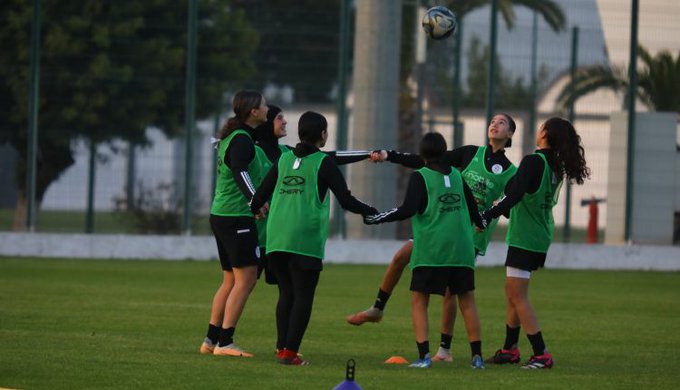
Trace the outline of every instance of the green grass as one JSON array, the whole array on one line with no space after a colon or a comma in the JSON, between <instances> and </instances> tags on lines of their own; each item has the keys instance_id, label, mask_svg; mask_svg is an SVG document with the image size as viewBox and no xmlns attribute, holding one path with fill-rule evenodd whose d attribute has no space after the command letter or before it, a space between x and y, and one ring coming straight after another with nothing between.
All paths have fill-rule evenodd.
<instances>
[{"instance_id":1,"label":"green grass","mask_svg":"<svg viewBox=\"0 0 680 390\"><path fill-rule=\"evenodd\" d=\"M36 231L46 233L84 233L86 225L86 213L82 211L39 210L36 217ZM105 234L142 234L141 229L136 226L134 217L131 214L123 212L94 212L94 233ZM192 221L192 233L198 235L206 235L211 234L207 216L195 216ZM0 209L0 231L11 231L14 219L14 209Z\"/></svg>"},{"instance_id":2,"label":"green grass","mask_svg":"<svg viewBox=\"0 0 680 390\"><path fill-rule=\"evenodd\" d=\"M541 270L532 278L531 295L548 345L557 365L551 370L525 372L516 366L487 367L483 372L469 369L469 346L459 317L453 341L454 362L438 364L426 371L382 364L389 355L402 355L411 361L417 353L411 327L407 272L390 301L382 323L353 327L344 322L345 315L371 305L385 266L327 265L322 273L311 321L300 350L313 365L305 367L280 366L274 358L275 337L274 310L277 295L275 287L260 283L251 296L236 333L236 341L256 355L254 359L226 358L199 355L197 350L206 330L212 296L221 278L217 262L191 262L18 259L0 258L0 387L35 389L117 388L330 389L344 378L344 364L349 357L357 361L356 380L364 389L524 388L589 388L604 389L677 388L680 339L680 273ZM477 301L481 316L485 356L490 356L504 338L503 268L482 268L477 271ZM433 298L430 311L432 349L438 344L439 298ZM520 342L525 358L531 353L524 335Z\"/></svg>"},{"instance_id":3,"label":"green grass","mask_svg":"<svg viewBox=\"0 0 680 390\"><path fill-rule=\"evenodd\" d=\"M86 212L71 211L39 210L36 226L38 232L55 233L84 233L86 224ZM133 216L126 213L104 212L96 212L94 216L94 232L101 234L140 234L141 230L137 227ZM211 235L207 216L194 216L192 223L192 235ZM14 215L14 209L0 209L0 231L11 231ZM586 239L586 230L582 228L572 228L570 241L576 243L584 243ZM507 226L498 226L493 235L493 240L504 242ZM555 242L564 242L562 227L557 226L554 236ZM604 229L598 231L599 243L604 241Z\"/></svg>"}]
</instances>

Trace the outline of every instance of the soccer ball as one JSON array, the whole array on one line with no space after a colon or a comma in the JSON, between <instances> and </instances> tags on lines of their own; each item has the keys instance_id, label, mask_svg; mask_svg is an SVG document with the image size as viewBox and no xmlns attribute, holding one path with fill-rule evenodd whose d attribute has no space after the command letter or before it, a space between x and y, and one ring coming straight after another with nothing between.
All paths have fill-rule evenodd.
<instances>
[{"instance_id":1,"label":"soccer ball","mask_svg":"<svg viewBox=\"0 0 680 390\"><path fill-rule=\"evenodd\" d=\"M422 26L427 35L432 39L437 40L442 40L456 33L457 27L457 22L455 14L447 8L442 6L435 6L427 10L422 20Z\"/></svg>"}]
</instances>

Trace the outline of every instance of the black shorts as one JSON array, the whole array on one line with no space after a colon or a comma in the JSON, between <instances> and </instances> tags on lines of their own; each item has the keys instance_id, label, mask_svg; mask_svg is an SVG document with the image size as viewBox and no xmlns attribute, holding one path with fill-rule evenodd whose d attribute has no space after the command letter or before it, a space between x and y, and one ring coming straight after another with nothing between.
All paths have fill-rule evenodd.
<instances>
[{"instance_id":1,"label":"black shorts","mask_svg":"<svg viewBox=\"0 0 680 390\"><path fill-rule=\"evenodd\" d=\"M527 271L534 271L545 266L546 253L531 251L512 246L508 246L508 248L505 266L513 267L519 269Z\"/></svg>"},{"instance_id":2,"label":"black shorts","mask_svg":"<svg viewBox=\"0 0 680 390\"><path fill-rule=\"evenodd\" d=\"M467 267L455 267L451 266L443 267L435 267L421 266L413 269L410 290L427 294L435 294L443 296L448 288L451 294L456 295L475 290L474 275L474 269Z\"/></svg>"},{"instance_id":3,"label":"black shorts","mask_svg":"<svg viewBox=\"0 0 680 390\"><path fill-rule=\"evenodd\" d=\"M209 218L211 228L216 240L221 267L225 271L230 271L234 268L239 268L258 265L262 262L260 254L260 249L258 245L258 236L254 218L248 217L216 216L211 214Z\"/></svg>"}]
</instances>

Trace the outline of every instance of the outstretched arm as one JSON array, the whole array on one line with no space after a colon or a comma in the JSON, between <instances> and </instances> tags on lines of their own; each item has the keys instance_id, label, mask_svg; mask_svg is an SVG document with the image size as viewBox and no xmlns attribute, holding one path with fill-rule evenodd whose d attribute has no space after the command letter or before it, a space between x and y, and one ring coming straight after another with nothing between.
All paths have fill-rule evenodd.
<instances>
[{"instance_id":1,"label":"outstretched arm","mask_svg":"<svg viewBox=\"0 0 680 390\"><path fill-rule=\"evenodd\" d=\"M327 158L322 161L322 164L319 171L319 181L326 185L334 194L338 200L342 208L353 213L365 215L374 214L378 211L373 207L362 202L352 195L342 174L337 166L331 159Z\"/></svg>"},{"instance_id":2,"label":"outstretched arm","mask_svg":"<svg viewBox=\"0 0 680 390\"><path fill-rule=\"evenodd\" d=\"M361 150L356 151L335 151L323 152L334 160L337 165L343 165L352 163L360 161L367 159L371 155L371 151Z\"/></svg>"},{"instance_id":3,"label":"outstretched arm","mask_svg":"<svg viewBox=\"0 0 680 390\"><path fill-rule=\"evenodd\" d=\"M411 175L404 200L401 206L379 214L370 216L365 218L365 223L370 224L377 224L407 219L413 216L424 209L427 203L427 194L425 191L425 183L423 177L417 172L413 172Z\"/></svg>"}]
</instances>

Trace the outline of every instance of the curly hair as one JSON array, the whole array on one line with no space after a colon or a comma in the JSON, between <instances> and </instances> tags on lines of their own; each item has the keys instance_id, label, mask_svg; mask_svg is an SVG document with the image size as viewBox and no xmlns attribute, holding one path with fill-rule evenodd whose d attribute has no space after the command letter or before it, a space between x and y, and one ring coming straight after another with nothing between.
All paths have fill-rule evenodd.
<instances>
[{"instance_id":1,"label":"curly hair","mask_svg":"<svg viewBox=\"0 0 680 390\"><path fill-rule=\"evenodd\" d=\"M543 125L543 129L546 131L548 143L555 153L557 173L562 177L566 177L569 182L574 182L578 184L583 184L585 180L590 177L590 168L586 167L585 152L582 143L581 138L577 133L573 125L568 121L562 118L554 117L547 120Z\"/></svg>"}]
</instances>

